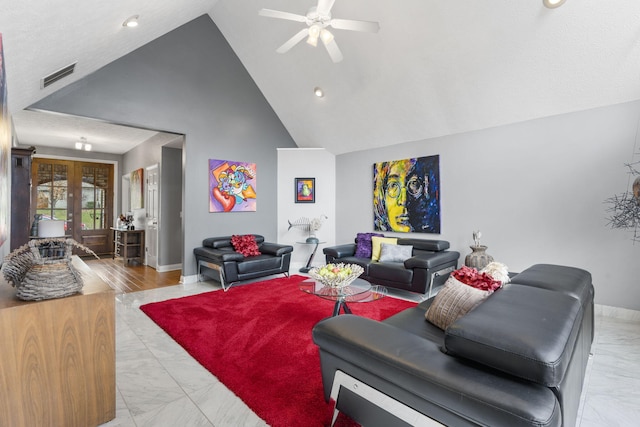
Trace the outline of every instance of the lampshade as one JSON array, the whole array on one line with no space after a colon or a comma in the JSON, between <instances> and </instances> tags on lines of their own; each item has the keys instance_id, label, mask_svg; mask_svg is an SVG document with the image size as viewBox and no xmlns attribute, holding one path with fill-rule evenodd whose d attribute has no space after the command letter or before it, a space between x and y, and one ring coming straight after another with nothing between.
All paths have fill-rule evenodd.
<instances>
[{"instance_id":1,"label":"lampshade","mask_svg":"<svg viewBox=\"0 0 640 427\"><path fill-rule=\"evenodd\" d=\"M329 43L334 40L334 36L333 35L329 30L323 29L320 32L320 37L325 44Z\"/></svg>"},{"instance_id":2,"label":"lampshade","mask_svg":"<svg viewBox=\"0 0 640 427\"><path fill-rule=\"evenodd\" d=\"M66 221L60 220L42 220L38 222L38 237L48 238L53 237L65 237L65 225Z\"/></svg>"},{"instance_id":3,"label":"lampshade","mask_svg":"<svg viewBox=\"0 0 640 427\"><path fill-rule=\"evenodd\" d=\"M320 36L321 28L317 25L312 25L309 29L309 36L307 40L307 43L313 46L317 46L318 37Z\"/></svg>"}]
</instances>

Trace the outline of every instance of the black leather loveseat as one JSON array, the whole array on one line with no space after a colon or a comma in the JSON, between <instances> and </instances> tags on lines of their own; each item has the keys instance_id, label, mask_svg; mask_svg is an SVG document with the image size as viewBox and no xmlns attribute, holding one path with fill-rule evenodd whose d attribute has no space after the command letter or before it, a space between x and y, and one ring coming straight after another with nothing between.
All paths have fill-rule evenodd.
<instances>
[{"instance_id":1,"label":"black leather loveseat","mask_svg":"<svg viewBox=\"0 0 640 427\"><path fill-rule=\"evenodd\" d=\"M589 272L572 267L543 264L533 266L512 278L512 283L497 291L471 311L457 320L444 331L425 320L425 313L435 297L380 322L352 315L343 315L323 320L314 327L313 340L319 346L325 398L329 400L333 386L338 408L365 426L407 426L415 423L406 423L388 413L416 413L448 426L555 426L574 427L594 332L593 289ZM388 411L380 410L380 393L396 405L387 405Z\"/></svg>"},{"instance_id":2,"label":"black leather loveseat","mask_svg":"<svg viewBox=\"0 0 640 427\"><path fill-rule=\"evenodd\" d=\"M411 238L397 238L397 245L408 245L413 247L412 256L401 262L382 262L363 257L356 256L357 243L351 243L322 248L327 263L346 263L357 264L363 267L365 272L359 277L373 284L424 294L429 297L433 291L445 283L450 273L456 269L460 254L456 251L449 251L449 242L442 240L434 240Z\"/></svg>"},{"instance_id":3,"label":"black leather loveseat","mask_svg":"<svg viewBox=\"0 0 640 427\"><path fill-rule=\"evenodd\" d=\"M198 277L205 274L220 282L226 291L233 283L276 274L284 274L288 277L293 246L266 242L263 236L254 234L260 255L246 257L242 254L235 251L232 242L232 236L212 237L203 240L203 246L194 249L198 270Z\"/></svg>"}]
</instances>

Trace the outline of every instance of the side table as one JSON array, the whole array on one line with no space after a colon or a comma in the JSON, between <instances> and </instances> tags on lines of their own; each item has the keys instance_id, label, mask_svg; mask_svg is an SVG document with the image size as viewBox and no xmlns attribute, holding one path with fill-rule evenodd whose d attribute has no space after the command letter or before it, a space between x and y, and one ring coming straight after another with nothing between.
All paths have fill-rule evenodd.
<instances>
[{"instance_id":1,"label":"side table","mask_svg":"<svg viewBox=\"0 0 640 427\"><path fill-rule=\"evenodd\" d=\"M314 257L317 251L319 245L327 242L313 241L308 242L304 241L298 241L300 242L296 242L296 243L304 245L314 245L312 252L309 257L309 258L305 267L300 268L299 271L303 273L307 273L311 268L311 265Z\"/></svg>"},{"instance_id":2,"label":"side table","mask_svg":"<svg viewBox=\"0 0 640 427\"><path fill-rule=\"evenodd\" d=\"M144 230L130 230L114 228L110 228L114 231L114 245L113 258L119 256L123 258L125 264L129 263L130 259L137 259L140 264L144 264L145 248L145 234Z\"/></svg>"}]
</instances>

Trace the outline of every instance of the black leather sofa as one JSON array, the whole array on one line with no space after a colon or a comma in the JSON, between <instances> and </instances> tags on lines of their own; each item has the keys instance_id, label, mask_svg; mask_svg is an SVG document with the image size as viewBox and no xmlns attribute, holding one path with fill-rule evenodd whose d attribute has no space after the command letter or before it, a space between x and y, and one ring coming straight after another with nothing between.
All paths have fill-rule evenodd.
<instances>
[{"instance_id":1,"label":"black leather sofa","mask_svg":"<svg viewBox=\"0 0 640 427\"><path fill-rule=\"evenodd\" d=\"M429 297L434 290L444 284L450 273L456 269L460 254L456 251L448 251L449 245L448 241L410 238L397 238L397 245L413 245L412 257L402 262L384 262L374 261L370 258L355 257L357 243L344 244L336 246L322 248L327 263L348 263L357 264L363 267L365 272L359 277L373 284L424 294Z\"/></svg>"},{"instance_id":2,"label":"black leather sofa","mask_svg":"<svg viewBox=\"0 0 640 427\"><path fill-rule=\"evenodd\" d=\"M261 255L246 257L242 254L234 250L231 242L232 236L212 237L203 240L203 246L194 249L199 281L201 275L209 276L220 282L225 290L237 282L277 274L284 274L288 277L293 246L266 242L263 236L254 234Z\"/></svg>"},{"instance_id":3,"label":"black leather sofa","mask_svg":"<svg viewBox=\"0 0 640 427\"><path fill-rule=\"evenodd\" d=\"M366 427L414 425L389 414L398 410L382 410L375 404L377 391L397 404L386 408L404 408L448 426L557 426L574 427L594 332L593 287L590 273L577 268L545 264L533 266L512 278L512 283L497 291L481 304L442 331L424 319L433 298L381 322L351 315L343 315L323 320L314 327L313 340L319 346L325 398L329 400L333 386L338 408Z\"/></svg>"}]
</instances>

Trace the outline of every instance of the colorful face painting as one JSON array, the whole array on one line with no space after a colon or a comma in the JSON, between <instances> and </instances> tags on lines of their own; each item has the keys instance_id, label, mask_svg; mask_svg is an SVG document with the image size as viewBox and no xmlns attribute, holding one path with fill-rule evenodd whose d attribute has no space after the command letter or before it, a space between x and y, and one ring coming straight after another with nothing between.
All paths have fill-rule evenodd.
<instances>
[{"instance_id":1,"label":"colorful face painting","mask_svg":"<svg viewBox=\"0 0 640 427\"><path fill-rule=\"evenodd\" d=\"M373 188L374 230L379 231L440 233L440 196L439 155L384 162L374 164L373 173Z\"/></svg>"},{"instance_id":2,"label":"colorful face painting","mask_svg":"<svg viewBox=\"0 0 640 427\"><path fill-rule=\"evenodd\" d=\"M229 212L256 211L256 165L252 163L237 162L225 160L209 159L209 189L210 212Z\"/></svg>"}]
</instances>

